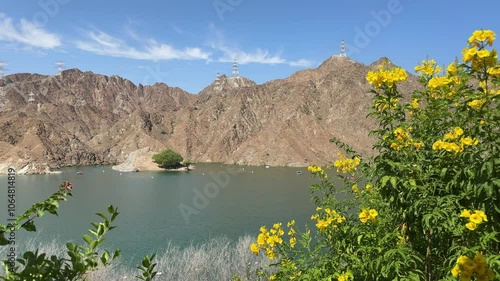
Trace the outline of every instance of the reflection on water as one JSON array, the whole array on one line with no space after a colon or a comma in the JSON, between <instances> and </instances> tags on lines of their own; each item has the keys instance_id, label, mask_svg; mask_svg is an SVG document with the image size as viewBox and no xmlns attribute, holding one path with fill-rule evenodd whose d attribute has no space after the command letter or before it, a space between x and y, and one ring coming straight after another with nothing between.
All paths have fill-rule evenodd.
<instances>
[{"instance_id":1,"label":"reflection on water","mask_svg":"<svg viewBox=\"0 0 500 281\"><path fill-rule=\"evenodd\" d=\"M314 210L310 201L309 184L316 182L304 168L257 167L210 164L197 164L195 170L188 172L155 172L121 173L113 170L107 166L63 168L64 174L54 175L17 176L16 188L17 192L17 213L28 208L35 202L43 200L55 192L62 181L67 180L73 183L73 196L66 202L61 203L58 217L46 215L36 221L38 239L42 241L56 238L62 242L70 240L80 243L82 235L86 233L90 226L90 222L99 221L96 212L105 212L107 206L111 204L117 206L120 213L116 221L117 228L109 233L103 247L109 249L121 248L124 259L136 263L143 256L162 249L168 240L180 246L204 242L210 238L224 235L233 240L246 234L256 235L260 226L295 219L298 226L308 223ZM0 177L2 197L6 196L6 177ZM5 220L6 200L0 200L1 218ZM18 243L22 243L27 234L21 230L18 234ZM296 173L299 169L303 174ZM81 170L83 174L77 174Z\"/></svg>"}]
</instances>

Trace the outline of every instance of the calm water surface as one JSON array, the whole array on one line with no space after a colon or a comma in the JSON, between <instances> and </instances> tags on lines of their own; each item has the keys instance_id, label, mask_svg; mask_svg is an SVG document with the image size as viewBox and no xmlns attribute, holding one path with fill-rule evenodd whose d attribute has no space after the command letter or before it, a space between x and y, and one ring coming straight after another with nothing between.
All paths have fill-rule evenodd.
<instances>
[{"instance_id":1,"label":"calm water surface","mask_svg":"<svg viewBox=\"0 0 500 281\"><path fill-rule=\"evenodd\" d=\"M299 226L310 222L310 216L315 211L310 201L309 185L316 182L304 168L255 167L212 164L197 164L195 170L188 172L155 172L121 173L113 170L108 166L82 167L65 168L63 175L49 175L17 176L16 182L17 210L18 214L30 207L33 203L45 199L55 192L62 181L69 180L73 185L73 196L61 204L58 217L50 215L37 219L35 223L38 229L36 235L39 241L56 240L82 242L81 236L87 233L91 222L100 221L95 212L106 212L107 206L111 204L118 207L120 214L115 222L116 228L109 233L102 248L109 249L121 248L123 261L136 264L143 255L162 250L169 241L180 246L202 243L213 237L225 236L234 240L246 234L257 235L260 226L295 219ZM0 198L6 198L7 177L3 176L0 180ZM6 200L0 200L0 218L6 219ZM18 231L18 244L28 237L25 231ZM302 170L302 175L296 175L298 170ZM76 175L81 170L84 175Z\"/></svg>"}]
</instances>

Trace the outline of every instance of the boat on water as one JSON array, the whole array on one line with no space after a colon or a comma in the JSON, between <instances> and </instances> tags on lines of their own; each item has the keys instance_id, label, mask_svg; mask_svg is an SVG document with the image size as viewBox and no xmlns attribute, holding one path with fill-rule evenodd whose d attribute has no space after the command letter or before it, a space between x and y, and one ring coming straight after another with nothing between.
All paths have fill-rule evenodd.
<instances>
[{"instance_id":1,"label":"boat on water","mask_svg":"<svg viewBox=\"0 0 500 281\"><path fill-rule=\"evenodd\" d=\"M302 173L302 171L297 171L296 173L297 175L301 175Z\"/></svg>"},{"instance_id":2,"label":"boat on water","mask_svg":"<svg viewBox=\"0 0 500 281\"><path fill-rule=\"evenodd\" d=\"M77 174L78 175L82 175L84 173L82 171L78 171Z\"/></svg>"}]
</instances>

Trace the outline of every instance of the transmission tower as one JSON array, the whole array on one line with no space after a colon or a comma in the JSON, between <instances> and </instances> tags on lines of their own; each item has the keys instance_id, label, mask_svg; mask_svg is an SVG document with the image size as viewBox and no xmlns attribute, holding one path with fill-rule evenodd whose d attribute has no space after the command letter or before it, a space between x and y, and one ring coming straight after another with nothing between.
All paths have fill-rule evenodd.
<instances>
[{"instance_id":1,"label":"transmission tower","mask_svg":"<svg viewBox=\"0 0 500 281\"><path fill-rule=\"evenodd\" d=\"M218 91L221 89L220 80L220 75L221 74L217 73L216 78L214 84L214 88L217 92Z\"/></svg>"},{"instance_id":2,"label":"transmission tower","mask_svg":"<svg viewBox=\"0 0 500 281\"><path fill-rule=\"evenodd\" d=\"M347 56L345 48L344 40L342 40L341 42L341 46L340 55L338 56L343 57L347 57Z\"/></svg>"},{"instance_id":3,"label":"transmission tower","mask_svg":"<svg viewBox=\"0 0 500 281\"><path fill-rule=\"evenodd\" d=\"M235 58L233 61L233 66L232 77L239 77L238 63L237 62Z\"/></svg>"},{"instance_id":4,"label":"transmission tower","mask_svg":"<svg viewBox=\"0 0 500 281\"><path fill-rule=\"evenodd\" d=\"M64 64L66 64L62 61L58 61L57 60L56 65L58 72L59 76L61 74L64 68Z\"/></svg>"}]
</instances>

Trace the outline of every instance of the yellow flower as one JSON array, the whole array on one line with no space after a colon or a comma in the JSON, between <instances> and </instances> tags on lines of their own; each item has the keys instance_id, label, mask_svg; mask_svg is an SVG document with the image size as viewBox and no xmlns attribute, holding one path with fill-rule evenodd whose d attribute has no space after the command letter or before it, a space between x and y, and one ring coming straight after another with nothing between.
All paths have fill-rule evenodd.
<instances>
[{"instance_id":1,"label":"yellow flower","mask_svg":"<svg viewBox=\"0 0 500 281\"><path fill-rule=\"evenodd\" d=\"M374 219L378 216L378 212L374 209L370 209L369 212L370 217L373 219Z\"/></svg>"},{"instance_id":2,"label":"yellow flower","mask_svg":"<svg viewBox=\"0 0 500 281\"><path fill-rule=\"evenodd\" d=\"M397 67L389 70L385 69L380 69L376 71L369 71L366 77L367 81L376 88L380 88L384 85L391 87L396 83L402 81L407 81L407 74L405 70L401 68Z\"/></svg>"},{"instance_id":3,"label":"yellow flower","mask_svg":"<svg viewBox=\"0 0 500 281\"><path fill-rule=\"evenodd\" d=\"M478 100L477 99L469 102L468 101L468 106L469 106L474 109L477 110L481 108L486 101L487 100L482 99Z\"/></svg>"},{"instance_id":4,"label":"yellow flower","mask_svg":"<svg viewBox=\"0 0 500 281\"><path fill-rule=\"evenodd\" d=\"M461 271L460 272L460 267L457 265L455 265L451 271L453 277L455 277L455 278L459 276L457 275L459 275Z\"/></svg>"},{"instance_id":5,"label":"yellow flower","mask_svg":"<svg viewBox=\"0 0 500 281\"><path fill-rule=\"evenodd\" d=\"M357 184L354 184L352 187L352 191L357 194L359 190Z\"/></svg>"},{"instance_id":6,"label":"yellow flower","mask_svg":"<svg viewBox=\"0 0 500 281\"><path fill-rule=\"evenodd\" d=\"M475 43L475 41L484 42L482 41L487 41L487 44L491 46L492 46L492 44L495 39L496 34L491 30L478 30L474 31L472 36L469 38L468 43L471 44Z\"/></svg>"},{"instance_id":7,"label":"yellow flower","mask_svg":"<svg viewBox=\"0 0 500 281\"><path fill-rule=\"evenodd\" d=\"M337 280L340 281L347 281L351 278L353 278L352 274L349 272L347 272L339 276Z\"/></svg>"},{"instance_id":8,"label":"yellow flower","mask_svg":"<svg viewBox=\"0 0 500 281\"><path fill-rule=\"evenodd\" d=\"M262 233L258 235L257 242L259 246L263 246L267 244L266 243L267 235L263 233Z\"/></svg>"},{"instance_id":9,"label":"yellow flower","mask_svg":"<svg viewBox=\"0 0 500 281\"><path fill-rule=\"evenodd\" d=\"M294 237L290 237L290 240L289 240L291 248L295 248L294 247L296 244L296 238Z\"/></svg>"},{"instance_id":10,"label":"yellow flower","mask_svg":"<svg viewBox=\"0 0 500 281\"><path fill-rule=\"evenodd\" d=\"M470 272L466 271L462 271L460 274L460 281L470 281L472 276L472 274Z\"/></svg>"},{"instance_id":11,"label":"yellow flower","mask_svg":"<svg viewBox=\"0 0 500 281\"><path fill-rule=\"evenodd\" d=\"M487 218L486 214L482 211L480 210L475 210L475 214L481 217L483 221L488 221Z\"/></svg>"},{"instance_id":12,"label":"yellow flower","mask_svg":"<svg viewBox=\"0 0 500 281\"><path fill-rule=\"evenodd\" d=\"M445 86L452 82L453 81L448 78L443 76L439 77L434 77L429 80L428 85L431 90L434 90L440 87Z\"/></svg>"},{"instance_id":13,"label":"yellow flower","mask_svg":"<svg viewBox=\"0 0 500 281\"><path fill-rule=\"evenodd\" d=\"M293 220L287 223L287 227L290 227L295 225L295 220Z\"/></svg>"},{"instance_id":14,"label":"yellow flower","mask_svg":"<svg viewBox=\"0 0 500 281\"><path fill-rule=\"evenodd\" d=\"M401 149L401 146L396 143L392 142L390 146L390 148L391 148L398 151Z\"/></svg>"},{"instance_id":15,"label":"yellow flower","mask_svg":"<svg viewBox=\"0 0 500 281\"><path fill-rule=\"evenodd\" d=\"M466 227L467 228L472 231L473 231L477 228L477 224L471 221L472 222L469 222L465 225Z\"/></svg>"},{"instance_id":16,"label":"yellow flower","mask_svg":"<svg viewBox=\"0 0 500 281\"><path fill-rule=\"evenodd\" d=\"M366 223L369 220L370 216L368 209L362 209L362 211L359 215L359 218L362 223Z\"/></svg>"},{"instance_id":17,"label":"yellow flower","mask_svg":"<svg viewBox=\"0 0 500 281\"><path fill-rule=\"evenodd\" d=\"M461 212L460 217L462 217L469 218L471 215L470 210L466 209L465 209Z\"/></svg>"},{"instance_id":18,"label":"yellow flower","mask_svg":"<svg viewBox=\"0 0 500 281\"><path fill-rule=\"evenodd\" d=\"M370 190L372 188L372 184L368 183L365 185L366 190Z\"/></svg>"},{"instance_id":19,"label":"yellow flower","mask_svg":"<svg viewBox=\"0 0 500 281\"><path fill-rule=\"evenodd\" d=\"M470 146L473 145L477 145L478 141L478 140L470 138L471 137L465 137L461 139L461 144L464 145Z\"/></svg>"},{"instance_id":20,"label":"yellow flower","mask_svg":"<svg viewBox=\"0 0 500 281\"><path fill-rule=\"evenodd\" d=\"M417 143L413 143L413 145L417 150L423 147L424 145L424 143L422 142L415 142Z\"/></svg>"},{"instance_id":21,"label":"yellow flower","mask_svg":"<svg viewBox=\"0 0 500 281\"><path fill-rule=\"evenodd\" d=\"M476 224L478 224L482 223L483 220L482 220L481 216L477 215L479 214L473 213L475 214L471 214L470 218L469 216L470 221Z\"/></svg>"},{"instance_id":22,"label":"yellow flower","mask_svg":"<svg viewBox=\"0 0 500 281\"><path fill-rule=\"evenodd\" d=\"M490 54L490 52L488 50L484 49L483 49L479 51L478 50L477 54L480 58L484 58L489 56Z\"/></svg>"},{"instance_id":23,"label":"yellow flower","mask_svg":"<svg viewBox=\"0 0 500 281\"><path fill-rule=\"evenodd\" d=\"M453 130L454 133L457 137L463 135L464 132L462 131L464 130L459 127L455 127Z\"/></svg>"},{"instance_id":24,"label":"yellow flower","mask_svg":"<svg viewBox=\"0 0 500 281\"><path fill-rule=\"evenodd\" d=\"M324 231L327 229L325 228L329 226L329 224L330 224L328 220L320 220L322 219L318 220L317 224L316 225L320 231Z\"/></svg>"},{"instance_id":25,"label":"yellow flower","mask_svg":"<svg viewBox=\"0 0 500 281\"><path fill-rule=\"evenodd\" d=\"M495 68L492 67L488 69L487 72L489 74L495 76L500 76L500 69L499 67Z\"/></svg>"},{"instance_id":26,"label":"yellow flower","mask_svg":"<svg viewBox=\"0 0 500 281\"><path fill-rule=\"evenodd\" d=\"M254 243L253 242L250 246L250 249L257 257L259 253L259 249L260 249L258 245Z\"/></svg>"},{"instance_id":27,"label":"yellow flower","mask_svg":"<svg viewBox=\"0 0 500 281\"><path fill-rule=\"evenodd\" d=\"M471 62L474 57L477 53L477 51L476 47L473 47L469 49L465 49L462 51L463 55L462 60L466 63Z\"/></svg>"},{"instance_id":28,"label":"yellow flower","mask_svg":"<svg viewBox=\"0 0 500 281\"><path fill-rule=\"evenodd\" d=\"M458 70L455 63L451 63L447 68L447 72L449 76L454 75L456 74Z\"/></svg>"},{"instance_id":29,"label":"yellow flower","mask_svg":"<svg viewBox=\"0 0 500 281\"><path fill-rule=\"evenodd\" d=\"M419 73L421 76L422 74L429 75L433 75L438 73L441 71L440 67L436 64L435 60L431 59L433 60L424 60L418 65L414 68L415 72Z\"/></svg>"},{"instance_id":30,"label":"yellow flower","mask_svg":"<svg viewBox=\"0 0 500 281\"><path fill-rule=\"evenodd\" d=\"M336 167L338 173L341 169L343 173L347 173L355 171L357 166L360 164L360 160L357 156L352 159L346 159L343 155L339 153L338 155L339 155L341 159L335 161L334 163L334 167Z\"/></svg>"},{"instance_id":31,"label":"yellow flower","mask_svg":"<svg viewBox=\"0 0 500 281\"><path fill-rule=\"evenodd\" d=\"M276 280L276 275L271 275L269 279L271 281Z\"/></svg>"},{"instance_id":32,"label":"yellow flower","mask_svg":"<svg viewBox=\"0 0 500 281\"><path fill-rule=\"evenodd\" d=\"M485 266L486 264L486 262L482 254L478 252L477 252L475 256L474 260L477 264L481 266Z\"/></svg>"},{"instance_id":33,"label":"yellow flower","mask_svg":"<svg viewBox=\"0 0 500 281\"><path fill-rule=\"evenodd\" d=\"M464 255L460 256L457 260L457 263L461 265L463 265L470 260L469 259L467 256L462 256Z\"/></svg>"},{"instance_id":34,"label":"yellow flower","mask_svg":"<svg viewBox=\"0 0 500 281\"><path fill-rule=\"evenodd\" d=\"M411 102L410 104L413 109L418 109L419 107L418 99L414 98Z\"/></svg>"}]
</instances>

